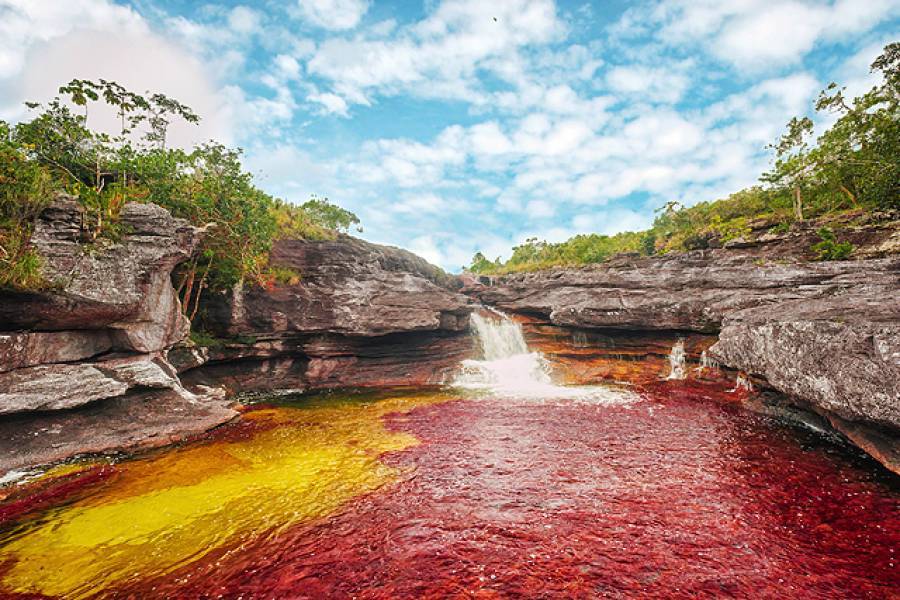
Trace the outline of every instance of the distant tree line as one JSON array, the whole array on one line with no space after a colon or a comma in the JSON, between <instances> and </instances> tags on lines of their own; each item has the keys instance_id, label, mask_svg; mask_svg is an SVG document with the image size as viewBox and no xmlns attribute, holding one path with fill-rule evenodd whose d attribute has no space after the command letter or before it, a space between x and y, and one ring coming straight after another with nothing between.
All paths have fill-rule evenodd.
<instances>
[{"instance_id":1,"label":"distant tree line","mask_svg":"<svg viewBox=\"0 0 900 600\"><path fill-rule=\"evenodd\" d=\"M540 269L557 265L574 265L601 262L618 253L633 252L649 255L705 248L712 238L727 241L750 233L750 221L768 220L774 229L787 229L793 222L829 215L871 214L880 211L900 208L900 43L891 43L871 65L871 70L881 76L882 82L859 97L847 99L844 89L833 83L822 91L815 105L816 111L836 113L837 121L816 139L812 141L813 121L807 117L794 118L788 124L785 134L770 147L776 153L773 168L761 176L761 185L739 191L725 199L685 207L674 201L660 208L651 228L641 232L625 232L610 236L593 234L576 236L562 243L549 243L533 238L514 248L509 261L491 260L478 251L467 269L471 272L488 274ZM820 259L845 259L853 248L849 244L836 240L834 232L824 228L818 232L821 240L813 249Z\"/></svg>"}]
</instances>

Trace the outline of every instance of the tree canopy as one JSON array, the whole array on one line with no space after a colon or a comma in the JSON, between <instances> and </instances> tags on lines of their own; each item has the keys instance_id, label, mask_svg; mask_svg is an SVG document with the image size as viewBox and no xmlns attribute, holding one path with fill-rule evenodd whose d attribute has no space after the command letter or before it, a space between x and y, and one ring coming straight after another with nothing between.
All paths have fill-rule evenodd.
<instances>
[{"instance_id":1,"label":"tree canopy","mask_svg":"<svg viewBox=\"0 0 900 600\"><path fill-rule=\"evenodd\" d=\"M36 116L14 126L0 120L0 272L0 286L30 289L40 286L39 258L29 244L34 219L47 204L54 190L65 190L77 197L87 214L86 243L119 236L118 215L123 205L128 201L153 202L196 225L212 225L194 258L178 272L178 283L186 313L195 314L201 291L208 286L223 287L242 281L271 284L273 280L296 279L296 274L274 273L269 263L269 250L277 237L329 238L360 224L356 215L316 196L299 206L274 198L256 186L240 160L243 151L210 141L189 150L167 147L167 133L176 119L194 125L200 119L189 107L161 93L138 94L110 81L71 80L48 104L26 103ZM115 108L119 131L114 135L90 129L88 120L97 102Z\"/></svg>"}]
</instances>

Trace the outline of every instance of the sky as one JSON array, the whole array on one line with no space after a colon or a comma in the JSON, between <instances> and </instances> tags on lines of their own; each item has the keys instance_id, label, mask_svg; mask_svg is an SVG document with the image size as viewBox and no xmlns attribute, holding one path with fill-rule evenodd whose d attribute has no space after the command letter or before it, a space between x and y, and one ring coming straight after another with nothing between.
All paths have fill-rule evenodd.
<instances>
[{"instance_id":1,"label":"sky","mask_svg":"<svg viewBox=\"0 0 900 600\"><path fill-rule=\"evenodd\" d=\"M383 1L365 0L270 0L209 3L179 0L0 0L0 118L12 122L27 118L24 100L47 100L70 78L111 78L137 91L161 91L186 103L204 118L199 126L174 128L171 141L186 148L211 138L245 149L245 164L265 191L299 204L317 194L357 213L363 224L362 238L409 249L451 271L459 271L479 249L490 258L508 256L512 247L532 236L557 242L579 233L612 233L649 227L656 208L673 199L687 205L723 197L753 183L772 162L766 145L775 140L791 117L810 113L818 91L834 80L858 94L875 83L868 66L886 44L900 39L900 0L641 0L635 1L473 0ZM820 131L834 116L818 115Z\"/></svg>"}]
</instances>

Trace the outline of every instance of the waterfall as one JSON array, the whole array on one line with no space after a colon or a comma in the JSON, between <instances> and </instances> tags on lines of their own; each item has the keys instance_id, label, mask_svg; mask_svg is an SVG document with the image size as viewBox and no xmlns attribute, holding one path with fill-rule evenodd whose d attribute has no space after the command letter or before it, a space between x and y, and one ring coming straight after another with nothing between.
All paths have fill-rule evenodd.
<instances>
[{"instance_id":1,"label":"waterfall","mask_svg":"<svg viewBox=\"0 0 900 600\"><path fill-rule=\"evenodd\" d=\"M551 400L558 399L588 400L611 404L629 402L637 399L635 394L607 386L591 386L569 387L553 384L550 364L541 353L529 350L520 325L502 313L491 309L471 314L472 329L481 351L481 358L463 361L452 385L459 388L474 390L493 396L506 398Z\"/></svg>"},{"instance_id":2,"label":"waterfall","mask_svg":"<svg viewBox=\"0 0 900 600\"><path fill-rule=\"evenodd\" d=\"M471 321L485 361L492 361L518 355L529 354L521 326L501 313L493 312L496 318L490 320L478 313L472 314Z\"/></svg>"},{"instance_id":3,"label":"waterfall","mask_svg":"<svg viewBox=\"0 0 900 600\"><path fill-rule=\"evenodd\" d=\"M700 363L699 367L695 369L698 373L702 374L708 370L713 371L717 371L720 367L719 363L715 360L709 357L706 350L701 352Z\"/></svg>"},{"instance_id":4,"label":"waterfall","mask_svg":"<svg viewBox=\"0 0 900 600\"><path fill-rule=\"evenodd\" d=\"M686 376L686 355L684 347L684 340L679 340L672 348L669 355L670 373L667 378L670 380L683 380Z\"/></svg>"}]
</instances>

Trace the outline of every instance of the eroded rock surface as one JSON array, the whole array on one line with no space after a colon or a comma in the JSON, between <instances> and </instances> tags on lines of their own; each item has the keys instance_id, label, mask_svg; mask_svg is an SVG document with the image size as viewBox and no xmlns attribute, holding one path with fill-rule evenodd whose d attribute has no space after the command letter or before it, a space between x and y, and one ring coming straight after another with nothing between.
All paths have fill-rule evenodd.
<instances>
[{"instance_id":1,"label":"eroded rock surface","mask_svg":"<svg viewBox=\"0 0 900 600\"><path fill-rule=\"evenodd\" d=\"M875 296L849 294L813 300L783 302L776 307L763 307L741 311L727 317L717 342L711 349L712 355L728 365L763 377L775 388L806 401L812 406L851 421L862 421L900 430L900 288L891 293Z\"/></svg>"},{"instance_id":2,"label":"eroded rock surface","mask_svg":"<svg viewBox=\"0 0 900 600\"><path fill-rule=\"evenodd\" d=\"M192 254L203 232L155 205L131 203L124 206L120 218L121 238L85 243L82 209L75 199L61 195L36 221L32 243L42 257L42 273L49 286L43 291L28 293L0 291L0 433L0 470L91 451L107 451L139 445L164 433L168 439L229 420L237 414L222 396L214 393L193 394L183 388L175 370L166 360L166 351L186 337L189 327L170 279L173 268ZM60 429L51 435L42 423L58 424Z\"/></svg>"},{"instance_id":3,"label":"eroded rock surface","mask_svg":"<svg viewBox=\"0 0 900 600\"><path fill-rule=\"evenodd\" d=\"M459 281L407 251L343 236L333 241L281 240L272 251L272 263L300 274L301 280L296 285L276 284L270 290L256 286L205 297L201 327L224 339L222 343L204 350L208 364L185 374L189 381L224 381L233 389L315 388L349 386L423 385L442 382L458 363L472 352L473 345L468 330L468 318L472 308L470 299L458 292ZM176 349L173 354L190 369L202 360L197 350Z\"/></svg>"},{"instance_id":4,"label":"eroded rock surface","mask_svg":"<svg viewBox=\"0 0 900 600\"><path fill-rule=\"evenodd\" d=\"M708 250L655 258L622 256L602 265L573 269L561 269L488 278L470 284L466 289L486 303L511 312L542 315L555 325L594 328L718 332L725 316L744 309L776 304L789 300L824 298L864 289L871 293L897 291L900 259L893 258L859 261L820 262L793 262L757 259L750 255L722 250Z\"/></svg>"}]
</instances>

